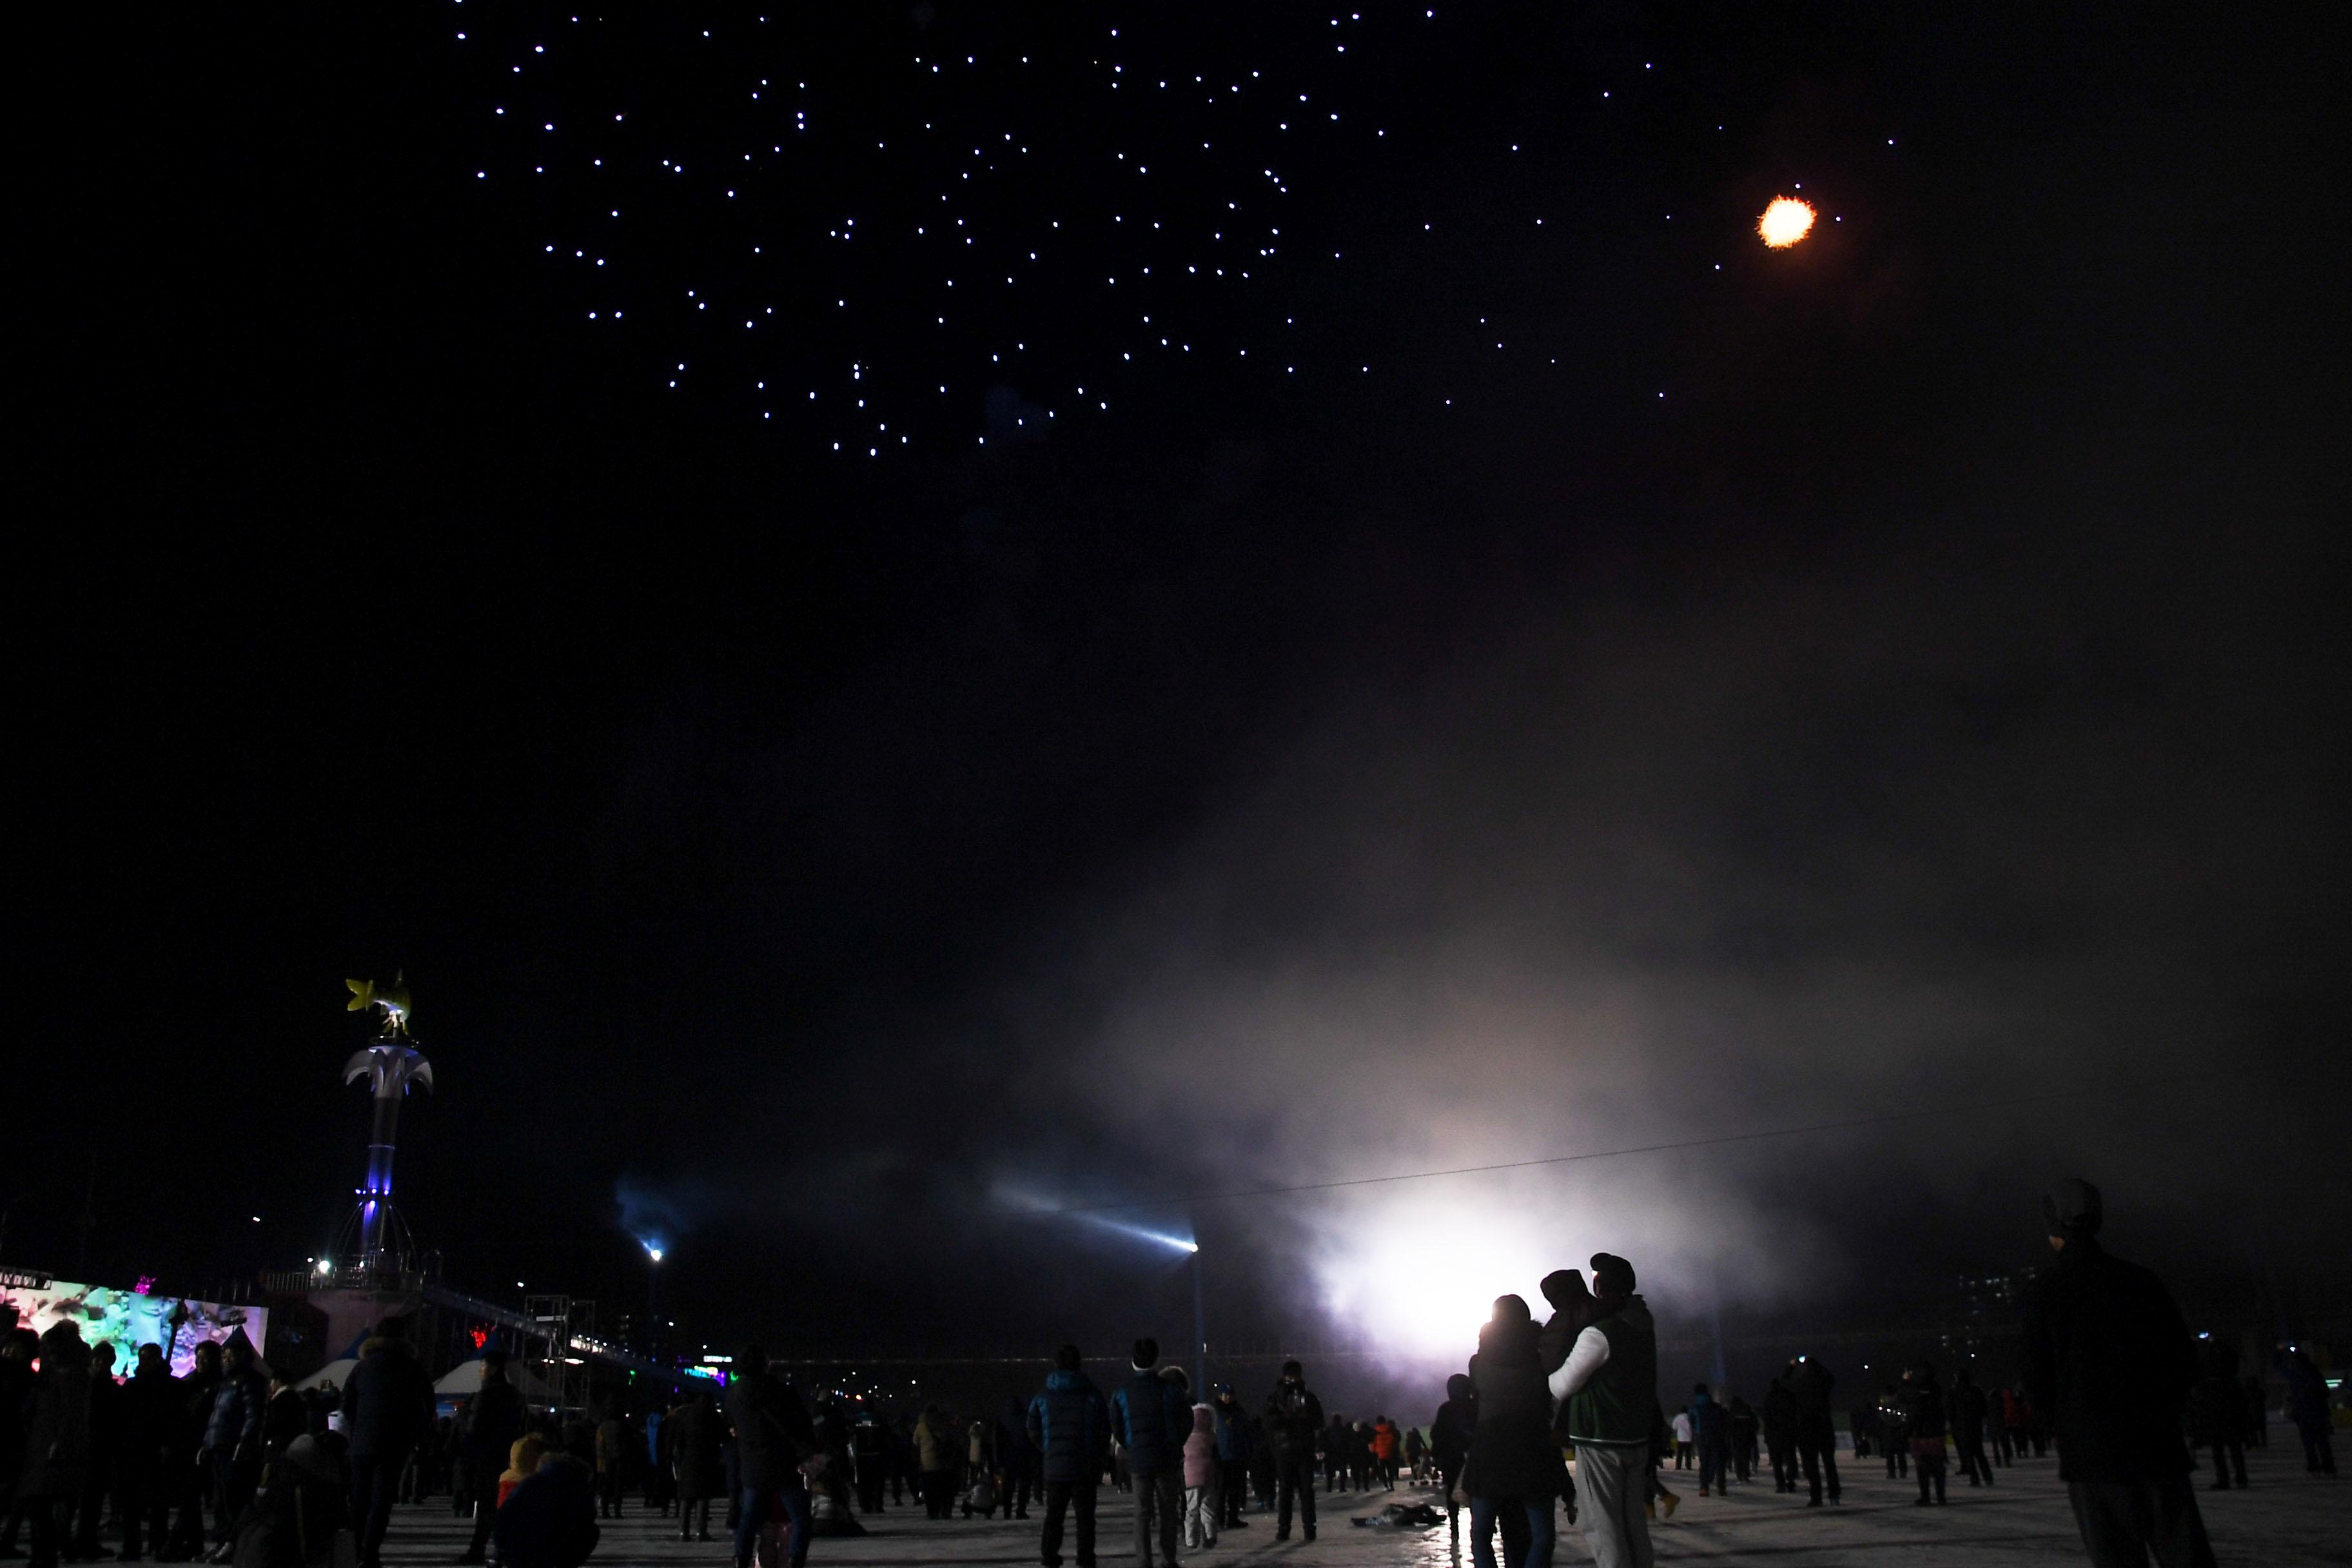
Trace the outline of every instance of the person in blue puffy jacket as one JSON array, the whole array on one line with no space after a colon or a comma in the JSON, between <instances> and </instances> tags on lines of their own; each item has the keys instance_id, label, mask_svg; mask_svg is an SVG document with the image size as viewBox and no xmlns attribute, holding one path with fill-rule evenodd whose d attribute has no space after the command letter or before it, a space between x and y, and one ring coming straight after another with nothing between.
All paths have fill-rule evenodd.
<instances>
[{"instance_id":1,"label":"person in blue puffy jacket","mask_svg":"<svg viewBox=\"0 0 2352 1568\"><path fill-rule=\"evenodd\" d=\"M1076 1551L1078 1568L1095 1568L1095 1497L1108 1456L1110 1417L1104 1397L1081 1370L1081 1355L1076 1345L1063 1345L1043 1391L1030 1401L1025 1421L1027 1440L1041 1458L1045 1514L1039 1543L1044 1568L1059 1568L1066 1514L1076 1512Z\"/></svg>"}]
</instances>

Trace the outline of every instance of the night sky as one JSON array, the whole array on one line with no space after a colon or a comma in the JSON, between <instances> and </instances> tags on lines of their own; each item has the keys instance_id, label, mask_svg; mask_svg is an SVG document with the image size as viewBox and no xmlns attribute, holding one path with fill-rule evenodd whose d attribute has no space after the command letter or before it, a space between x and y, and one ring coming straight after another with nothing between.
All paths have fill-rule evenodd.
<instances>
[{"instance_id":1,"label":"night sky","mask_svg":"<svg viewBox=\"0 0 2352 1568\"><path fill-rule=\"evenodd\" d=\"M190 1289L324 1248L359 1173L367 1108L336 1076L366 1028L341 1012L343 977L406 973L440 1089L406 1111L399 1191L453 1284L642 1299L642 1238L659 1237L682 1333L802 1350L1031 1351L1180 1330L1186 1300L1167 1251L1099 1224L1019 1209L1162 1199L1927 1111L1884 1126L1486 1176L1118 1210L1118 1222L1200 1237L1224 1331L1466 1347L1483 1300L1604 1248L1633 1258L1665 1316L1750 1313L1822 1325L1899 1319L1960 1269L2032 1262L2042 1188L2074 1173L2106 1187L2116 1247L2247 1310L2341 1290L2347 918L2344 431L2340 122L2323 37L2234 16L2186 25L2126 8L1539 5L647 7L636 17L446 1L275 26L208 16L70 51L86 103L43 155L19 488L16 1129L0 1261ZM1815 205L1811 236L1768 251L1756 218L1780 195Z\"/></svg>"}]
</instances>

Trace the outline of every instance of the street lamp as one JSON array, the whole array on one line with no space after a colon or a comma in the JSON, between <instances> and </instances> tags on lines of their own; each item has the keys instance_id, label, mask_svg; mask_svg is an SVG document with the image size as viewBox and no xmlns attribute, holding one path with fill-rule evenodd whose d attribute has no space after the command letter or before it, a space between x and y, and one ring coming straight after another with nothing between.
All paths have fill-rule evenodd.
<instances>
[{"instance_id":1,"label":"street lamp","mask_svg":"<svg viewBox=\"0 0 2352 1568\"><path fill-rule=\"evenodd\" d=\"M649 1260L648 1273L647 1323L645 1342L648 1354L657 1352L658 1315L658 1267L665 1258L665 1248L656 1241L648 1239L642 1243Z\"/></svg>"},{"instance_id":2,"label":"street lamp","mask_svg":"<svg viewBox=\"0 0 2352 1568\"><path fill-rule=\"evenodd\" d=\"M1204 1286L1200 1247L1196 1240L1138 1227L1118 1226L1113 1222L1116 1227L1189 1255L1192 1279L1195 1330L1192 1360L1195 1401L1206 1403Z\"/></svg>"}]
</instances>

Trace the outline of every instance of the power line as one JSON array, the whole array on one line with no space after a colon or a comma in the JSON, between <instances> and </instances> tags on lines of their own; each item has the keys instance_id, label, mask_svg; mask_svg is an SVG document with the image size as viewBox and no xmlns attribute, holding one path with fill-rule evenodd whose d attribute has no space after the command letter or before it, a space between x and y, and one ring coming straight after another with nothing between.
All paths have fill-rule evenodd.
<instances>
[{"instance_id":1,"label":"power line","mask_svg":"<svg viewBox=\"0 0 2352 1568\"><path fill-rule=\"evenodd\" d=\"M2002 1100L1955 1104L1770 1129L1454 1168L1410 1172L1285 1185L1247 1188L1025 1211L1016 1217L1029 1218L1165 1207L1317 1192L1534 1168L1649 1153L1737 1144L1834 1131L1844 1131L1962 1114L2045 1104L2130 1089L2208 1080L2222 1075L2193 1074L2121 1084L2112 1083Z\"/></svg>"}]
</instances>

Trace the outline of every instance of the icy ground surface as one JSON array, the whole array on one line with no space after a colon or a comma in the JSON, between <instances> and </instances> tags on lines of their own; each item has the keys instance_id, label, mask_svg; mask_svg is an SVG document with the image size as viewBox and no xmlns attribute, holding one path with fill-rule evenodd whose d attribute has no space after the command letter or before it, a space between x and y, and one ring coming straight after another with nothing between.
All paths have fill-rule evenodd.
<instances>
[{"instance_id":1,"label":"icy ground surface","mask_svg":"<svg viewBox=\"0 0 2352 1568\"><path fill-rule=\"evenodd\" d=\"M1692 1472L1664 1472L1685 1501L1653 1534L1660 1562L1761 1560L1781 1568L1883 1568L1893 1561L1973 1568L2084 1562L2052 1458L1998 1470L1992 1490L1951 1486L1946 1508L1915 1508L1913 1484L1888 1481L1875 1460L1843 1467L1845 1500L1840 1508L1805 1509L1802 1497L1775 1496L1769 1477L1720 1499L1697 1497ZM2210 1473L2199 1476L2200 1505L2223 1568L2352 1563L2352 1479L2320 1480L2303 1474L2299 1450L2275 1446L2249 1453L2250 1490L2205 1491ZM1392 1500L1434 1500L1434 1494L1407 1484L1394 1493L1318 1495L1319 1540L1275 1544L1272 1516L1252 1510L1249 1528L1226 1533L1214 1550L1183 1554L1210 1563L1269 1563L1448 1567L1471 1561L1466 1535L1456 1554L1444 1527L1426 1531L1354 1529L1347 1521ZM917 1508L890 1508L872 1520L865 1538L816 1540L811 1564L1019 1564L1038 1563L1036 1509L1029 1520L927 1521ZM674 1522L648 1513L633 1500L622 1521L608 1522L592 1566L659 1565L663 1568L728 1568L727 1546L678 1542ZM383 1555L387 1568L447 1564L465 1548L464 1528L443 1501L400 1508ZM1101 1498L1097 1557L1104 1563L1132 1562L1132 1499L1106 1491ZM1590 1563L1580 1530L1563 1528L1558 1563ZM1065 1540L1064 1562L1075 1563L1075 1543Z\"/></svg>"}]
</instances>

